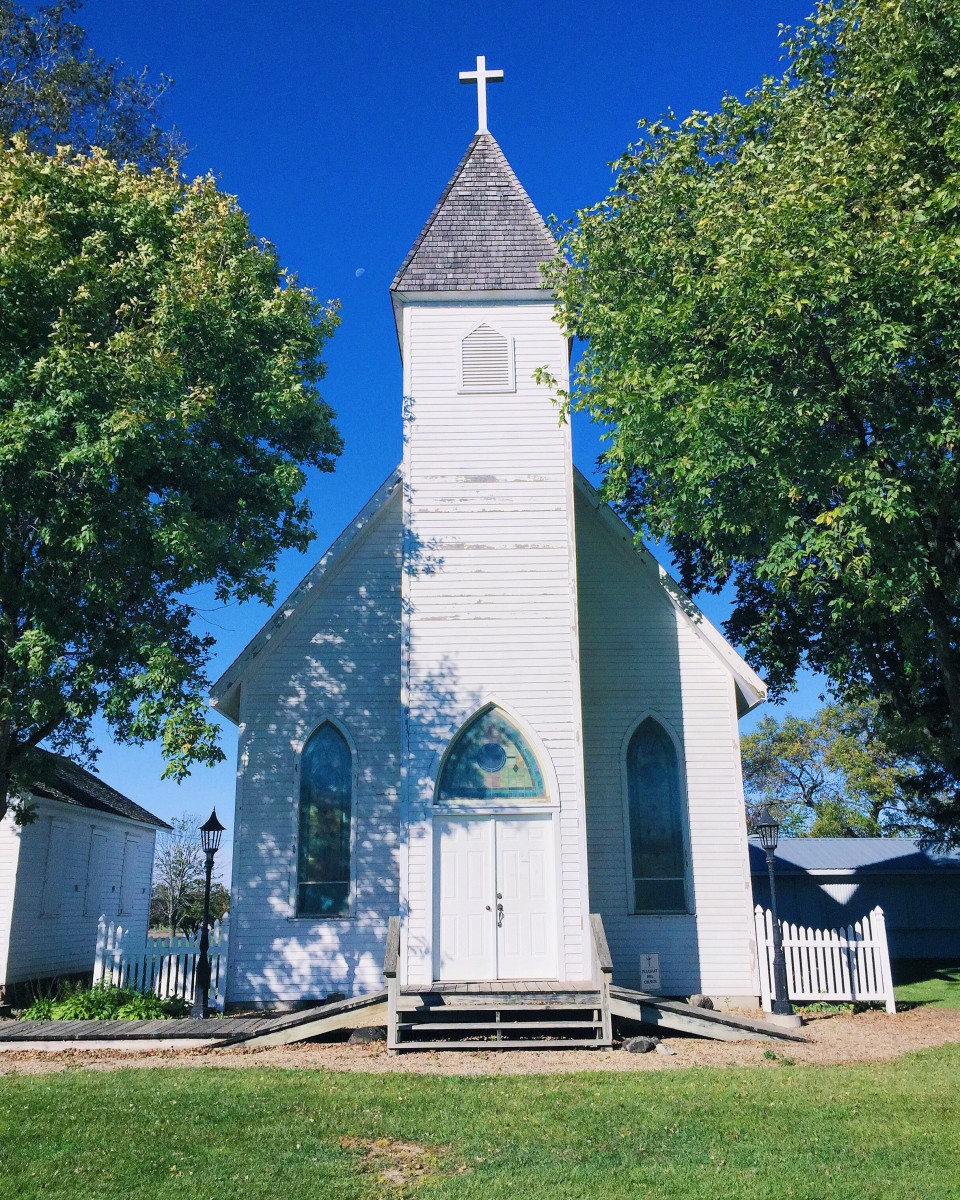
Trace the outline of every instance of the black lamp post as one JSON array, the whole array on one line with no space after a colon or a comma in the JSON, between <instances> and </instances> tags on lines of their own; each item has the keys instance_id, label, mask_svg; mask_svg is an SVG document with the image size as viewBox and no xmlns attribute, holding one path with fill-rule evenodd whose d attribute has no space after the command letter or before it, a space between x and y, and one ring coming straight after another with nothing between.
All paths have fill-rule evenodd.
<instances>
[{"instance_id":1,"label":"black lamp post","mask_svg":"<svg viewBox=\"0 0 960 1200\"><path fill-rule=\"evenodd\" d=\"M786 970L781 927L778 919L776 899L774 858L779 836L779 823L770 812L769 808L765 807L760 814L756 822L756 829L765 851L769 877L770 899L774 948L773 975L774 994L772 1008L773 1013L778 1016L793 1016L793 1008L788 996Z\"/></svg>"},{"instance_id":2,"label":"black lamp post","mask_svg":"<svg viewBox=\"0 0 960 1200\"><path fill-rule=\"evenodd\" d=\"M211 966L209 956L209 927L211 883L214 857L218 849L225 828L219 821L214 808L209 818L200 829L201 843L206 858L203 918L197 964L195 974L192 1018L205 1019L209 1016L208 996L211 974Z\"/></svg>"}]
</instances>

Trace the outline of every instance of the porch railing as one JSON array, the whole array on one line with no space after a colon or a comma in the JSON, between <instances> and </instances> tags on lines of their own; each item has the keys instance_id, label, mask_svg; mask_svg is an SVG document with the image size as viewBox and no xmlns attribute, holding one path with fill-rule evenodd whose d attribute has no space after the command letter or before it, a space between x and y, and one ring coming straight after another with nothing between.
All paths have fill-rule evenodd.
<instances>
[{"instance_id":1,"label":"porch railing","mask_svg":"<svg viewBox=\"0 0 960 1200\"><path fill-rule=\"evenodd\" d=\"M400 916L391 916L388 921L387 935L384 958L383 971L387 987L388 997L387 1045L389 1051L395 1050L397 1042L397 1013L398 985L397 976L400 948Z\"/></svg>"},{"instance_id":2,"label":"porch railing","mask_svg":"<svg viewBox=\"0 0 960 1200\"><path fill-rule=\"evenodd\" d=\"M597 985L600 992L603 1029L603 1044L609 1046L612 1042L612 1017L610 1007L610 986L613 969L613 965L601 916L595 913L590 915L593 970L593 980Z\"/></svg>"}]
</instances>

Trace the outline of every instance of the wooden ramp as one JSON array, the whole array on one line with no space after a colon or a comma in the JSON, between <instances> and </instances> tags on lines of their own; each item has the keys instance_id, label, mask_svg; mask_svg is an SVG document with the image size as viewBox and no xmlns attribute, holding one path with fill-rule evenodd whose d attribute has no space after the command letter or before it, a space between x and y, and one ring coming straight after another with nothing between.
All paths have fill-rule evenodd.
<instances>
[{"instance_id":1,"label":"wooden ramp","mask_svg":"<svg viewBox=\"0 0 960 1200\"><path fill-rule=\"evenodd\" d=\"M339 1029L386 1023L386 991L380 991L344 1001L272 1017L250 1017L139 1021L135 1020L17 1021L0 1022L0 1050L121 1049L174 1049L227 1046L244 1043L258 1047L279 1046L303 1040Z\"/></svg>"},{"instance_id":2,"label":"wooden ramp","mask_svg":"<svg viewBox=\"0 0 960 1200\"><path fill-rule=\"evenodd\" d=\"M349 999L295 1012L260 1022L259 1028L240 1035L231 1032L216 1044L223 1046L242 1043L251 1048L277 1047L311 1039L341 1029L353 1029L361 1027L387 1025L387 991L381 990Z\"/></svg>"},{"instance_id":3,"label":"wooden ramp","mask_svg":"<svg viewBox=\"0 0 960 1200\"><path fill-rule=\"evenodd\" d=\"M174 1049L244 1045L251 1048L277 1047L307 1040L343 1029L388 1024L388 993L384 990L279 1016L143 1021L0 1021L0 1051L82 1049ZM510 1010L514 1019L497 1031L497 1040L483 1042L482 1049L513 1048L518 1038L502 1035L517 1032L519 1012L524 1012L523 1034L533 1034L543 1005L590 1006L601 1010L602 998L582 992L559 995L546 988L521 994L503 989L494 995L478 986L474 989L447 988L429 995L405 993L398 997L399 1019L409 1021L428 1012L429 1019L453 1019L462 1037L460 1009L463 1005ZM770 1040L800 1042L806 1040L766 1021L714 1011L612 985L609 989L609 1016L624 1018L661 1029L721 1040ZM594 1014L589 1044L610 1045L609 1034ZM572 1026L557 1046L577 1044ZM430 1042L409 1042L404 1050L435 1048ZM527 1048L545 1048L546 1039L522 1042ZM458 1039L444 1043L446 1048L471 1048ZM550 1018L550 1029L556 1026L556 1016Z\"/></svg>"},{"instance_id":4,"label":"wooden ramp","mask_svg":"<svg viewBox=\"0 0 960 1200\"><path fill-rule=\"evenodd\" d=\"M142 1049L165 1048L193 1048L216 1044L227 1031L263 1024L261 1020L165 1020L55 1020L41 1021L13 1020L0 1022L0 1050L118 1048Z\"/></svg>"},{"instance_id":5,"label":"wooden ramp","mask_svg":"<svg viewBox=\"0 0 960 1200\"><path fill-rule=\"evenodd\" d=\"M610 990L610 1009L613 1016L628 1019L661 1029L685 1033L717 1040L741 1041L746 1040L768 1040L804 1042L805 1038L767 1021L696 1007L680 1001L668 1000L658 996L611 985Z\"/></svg>"},{"instance_id":6,"label":"wooden ramp","mask_svg":"<svg viewBox=\"0 0 960 1200\"><path fill-rule=\"evenodd\" d=\"M455 983L437 981L425 987L400 988L398 980L400 921L397 915L389 919L383 971L386 989L277 1016L149 1021L12 1021L0 1023L0 1049L140 1048L224 1047L241 1044L251 1048L277 1047L313 1039L339 1030L385 1025L389 1050L564 1048L612 1046L614 1016L662 1029L720 1040L770 1040L800 1042L806 1040L769 1022L723 1013L616 986L612 981L612 963L600 916L591 913L593 978L579 981L498 981Z\"/></svg>"}]
</instances>

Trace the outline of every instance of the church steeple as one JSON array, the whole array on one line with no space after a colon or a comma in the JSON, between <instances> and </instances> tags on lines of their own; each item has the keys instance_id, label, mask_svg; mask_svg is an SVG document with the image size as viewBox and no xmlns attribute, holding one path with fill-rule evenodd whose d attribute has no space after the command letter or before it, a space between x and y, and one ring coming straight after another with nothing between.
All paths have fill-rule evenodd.
<instances>
[{"instance_id":1,"label":"church steeple","mask_svg":"<svg viewBox=\"0 0 960 1200\"><path fill-rule=\"evenodd\" d=\"M468 913L470 901L454 912L447 893L466 898L473 886L458 865L474 852L474 841L456 841L465 829L471 838L491 838L488 854L505 855L536 882L516 886L544 899L517 945L530 948L537 979L587 980L591 971L586 873L572 864L586 863L573 478L569 424L558 421L558 409L540 368L563 389L568 386L568 343L540 268L558 254L557 245L485 124L481 105L478 131L391 285L403 361L403 539L401 581L404 772L400 799L409 832L402 858L400 900L406 932L402 978L411 985L454 979L520 978L482 900L478 925ZM517 850L506 815L445 794L439 767L459 731L496 710L507 715L544 768L542 783L509 803L541 840L537 848ZM453 945L475 928L482 929L475 957L468 962ZM483 724L490 762L499 762L500 743ZM553 874L553 861L564 864L562 877Z\"/></svg>"},{"instance_id":2,"label":"church steeple","mask_svg":"<svg viewBox=\"0 0 960 1200\"><path fill-rule=\"evenodd\" d=\"M540 266L557 255L556 243L491 133L482 130L476 134L391 285L391 293L527 291L543 288Z\"/></svg>"}]
</instances>

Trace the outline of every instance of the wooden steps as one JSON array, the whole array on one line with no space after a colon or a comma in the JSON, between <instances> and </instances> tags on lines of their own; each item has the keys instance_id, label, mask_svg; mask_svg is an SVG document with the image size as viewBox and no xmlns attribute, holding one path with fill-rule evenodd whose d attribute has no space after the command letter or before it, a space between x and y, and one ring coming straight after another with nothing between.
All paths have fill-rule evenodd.
<instances>
[{"instance_id":1,"label":"wooden steps","mask_svg":"<svg viewBox=\"0 0 960 1200\"><path fill-rule=\"evenodd\" d=\"M466 995L438 997L430 994L405 994L395 1010L395 1018L390 1027L390 1048L397 1051L431 1049L540 1049L566 1046L595 1047L610 1044L604 1035L605 1025L600 994L579 992L572 1000L569 992L563 992L556 999L549 993L537 993L535 1004L524 994Z\"/></svg>"},{"instance_id":2,"label":"wooden steps","mask_svg":"<svg viewBox=\"0 0 960 1200\"><path fill-rule=\"evenodd\" d=\"M535 1031L564 1029L575 1030L582 1030L587 1027L600 1029L602 1021L553 1020L555 1021L465 1022L398 1022L398 1029L413 1032L439 1031L490 1032Z\"/></svg>"},{"instance_id":3,"label":"wooden steps","mask_svg":"<svg viewBox=\"0 0 960 1200\"><path fill-rule=\"evenodd\" d=\"M612 1029L609 1002L609 983L612 966L599 916L590 917L594 957L592 979L568 981L535 980L437 981L422 987L400 987L398 981L400 922L397 916L389 920L384 965L388 996L388 1048L393 1052L420 1050L493 1050L506 1049L603 1048L612 1045Z\"/></svg>"},{"instance_id":4,"label":"wooden steps","mask_svg":"<svg viewBox=\"0 0 960 1200\"><path fill-rule=\"evenodd\" d=\"M438 993L429 989L422 991L408 991L399 993L395 1008L400 1013L424 1008L437 1009L488 1009L508 1011L534 1011L539 1009L564 1007L577 1008L598 1007L602 1005L601 993L594 991L566 991L529 993L525 992L507 992L463 994Z\"/></svg>"},{"instance_id":5,"label":"wooden steps","mask_svg":"<svg viewBox=\"0 0 960 1200\"><path fill-rule=\"evenodd\" d=\"M587 1048L592 1049L603 1048L603 1044L595 1039L579 1039L573 1038L553 1039L545 1038L538 1040L531 1039L515 1041L507 1040L473 1041L463 1041L455 1042L447 1040L433 1042L427 1041L419 1041L395 1047L395 1052L414 1050L444 1051L455 1050L485 1051L498 1050L530 1050Z\"/></svg>"}]
</instances>

